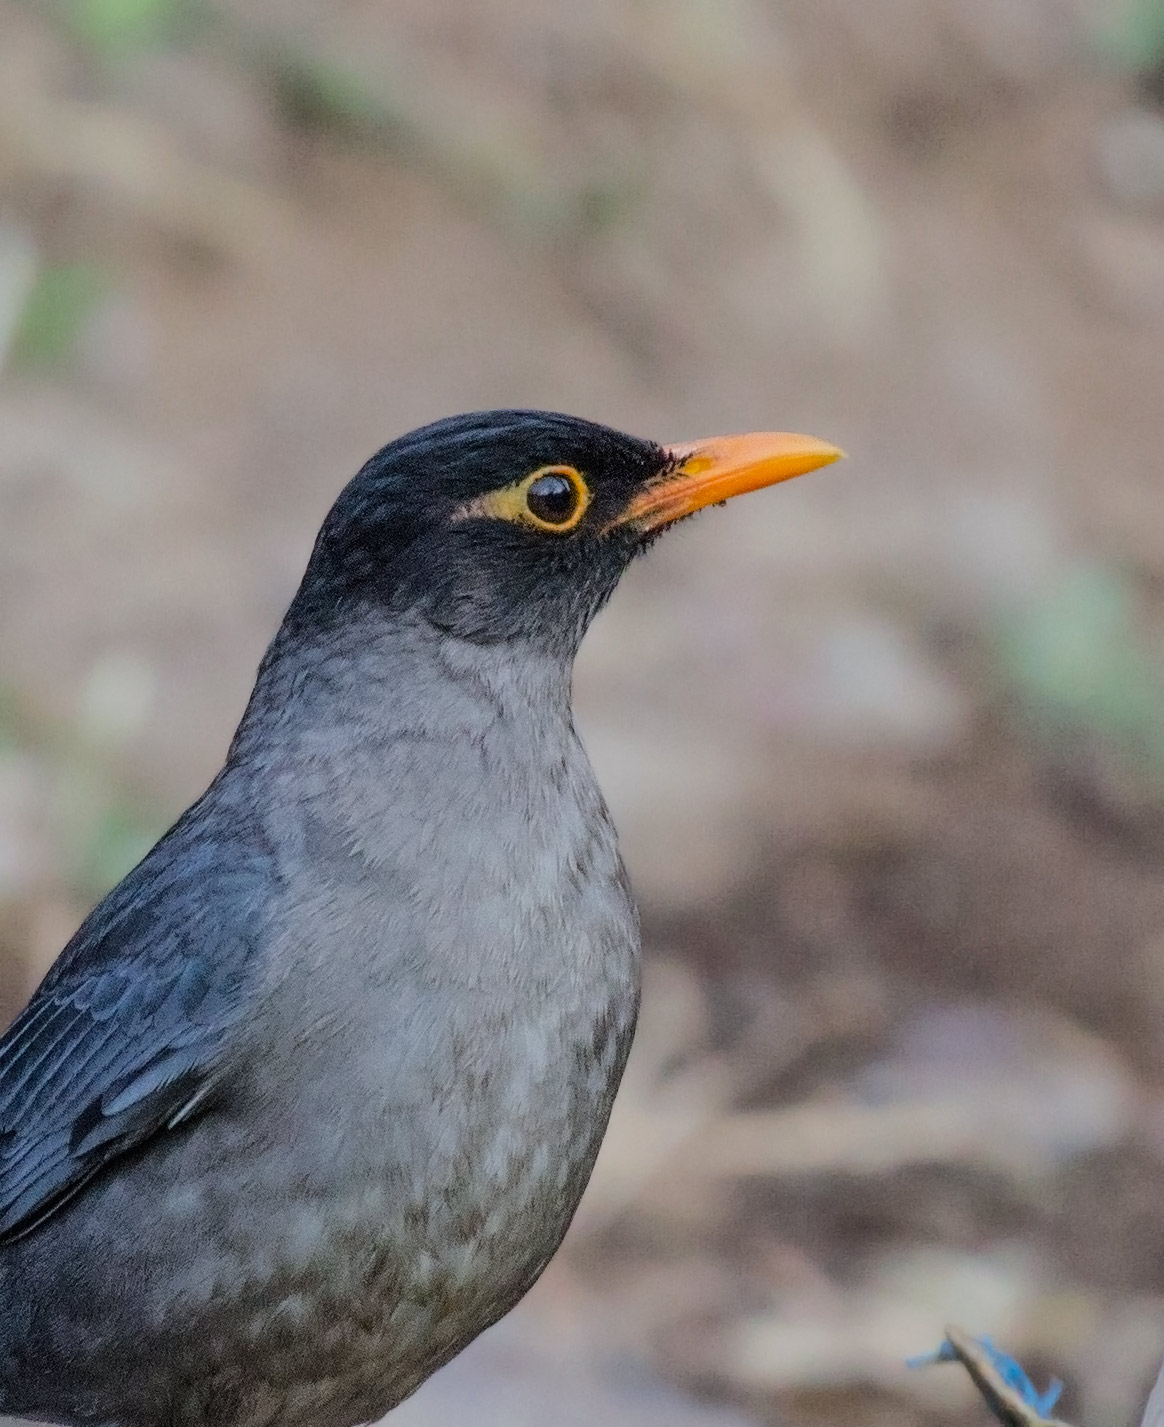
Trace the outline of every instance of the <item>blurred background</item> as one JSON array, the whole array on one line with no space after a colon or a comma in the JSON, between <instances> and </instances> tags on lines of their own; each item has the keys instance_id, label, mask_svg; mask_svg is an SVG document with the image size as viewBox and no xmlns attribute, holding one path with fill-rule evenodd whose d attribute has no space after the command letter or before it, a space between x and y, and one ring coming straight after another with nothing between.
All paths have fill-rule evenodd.
<instances>
[{"instance_id":1,"label":"blurred background","mask_svg":"<svg viewBox=\"0 0 1164 1427\"><path fill-rule=\"evenodd\" d=\"M984 1418L957 1369L907 1373L902 1358L936 1345L946 1321L991 1334L1036 1374L1066 1377L1065 1417L1100 1424L1133 1419L1164 1344L1164 0L247 0L0 0L0 1025L13 1015L85 911L211 778L333 494L383 441L445 413L501 405L557 407L666 441L758 427L807 430L847 447L849 462L690 523L635 568L589 640L577 673L579 720L617 818L644 913L648 955L645 1019L606 1151L565 1250L525 1306L392 1419L401 1425L963 1424Z\"/></svg>"}]
</instances>

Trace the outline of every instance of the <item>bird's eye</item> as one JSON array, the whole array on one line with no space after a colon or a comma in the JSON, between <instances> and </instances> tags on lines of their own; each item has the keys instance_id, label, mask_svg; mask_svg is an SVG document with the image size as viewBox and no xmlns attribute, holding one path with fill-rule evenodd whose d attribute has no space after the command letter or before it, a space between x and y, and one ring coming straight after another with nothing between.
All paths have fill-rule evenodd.
<instances>
[{"instance_id":1,"label":"bird's eye","mask_svg":"<svg viewBox=\"0 0 1164 1427\"><path fill-rule=\"evenodd\" d=\"M574 528L581 519L589 503L590 494L580 474L571 466L546 467L536 472L523 483L526 514L532 523L543 529L564 532Z\"/></svg>"},{"instance_id":2,"label":"bird's eye","mask_svg":"<svg viewBox=\"0 0 1164 1427\"><path fill-rule=\"evenodd\" d=\"M540 468L518 481L472 500L453 513L454 520L484 517L505 520L555 534L568 533L579 525L591 501L591 493L582 475L572 466L557 465Z\"/></svg>"}]
</instances>

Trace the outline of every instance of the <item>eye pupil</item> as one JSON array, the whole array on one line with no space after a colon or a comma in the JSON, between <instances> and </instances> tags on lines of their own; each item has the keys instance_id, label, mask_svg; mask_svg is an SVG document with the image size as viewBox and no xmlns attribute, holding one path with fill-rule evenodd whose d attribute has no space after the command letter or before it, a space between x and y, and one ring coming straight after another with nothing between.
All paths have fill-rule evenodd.
<instances>
[{"instance_id":1,"label":"eye pupil","mask_svg":"<svg viewBox=\"0 0 1164 1427\"><path fill-rule=\"evenodd\" d=\"M541 521L554 525L567 523L575 513L579 502L579 493L576 487L566 476L555 473L547 473L532 482L528 489L526 498L530 512Z\"/></svg>"}]
</instances>

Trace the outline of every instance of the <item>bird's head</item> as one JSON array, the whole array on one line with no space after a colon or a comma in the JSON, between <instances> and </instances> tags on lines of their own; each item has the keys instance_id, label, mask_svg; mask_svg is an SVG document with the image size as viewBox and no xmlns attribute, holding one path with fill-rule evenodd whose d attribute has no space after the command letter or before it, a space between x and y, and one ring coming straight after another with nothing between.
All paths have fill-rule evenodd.
<instances>
[{"instance_id":1,"label":"bird's head","mask_svg":"<svg viewBox=\"0 0 1164 1427\"><path fill-rule=\"evenodd\" d=\"M664 528L704 507L831 463L842 454L836 447L810 437L781 433L752 434L664 446L570 416L532 411L491 411L450 418L412 432L379 450L342 492L323 525L292 615L315 622L344 618L353 608L376 607L404 616L417 615L457 637L483 643L530 642L572 654L595 613L609 597L626 567Z\"/></svg>"}]
</instances>

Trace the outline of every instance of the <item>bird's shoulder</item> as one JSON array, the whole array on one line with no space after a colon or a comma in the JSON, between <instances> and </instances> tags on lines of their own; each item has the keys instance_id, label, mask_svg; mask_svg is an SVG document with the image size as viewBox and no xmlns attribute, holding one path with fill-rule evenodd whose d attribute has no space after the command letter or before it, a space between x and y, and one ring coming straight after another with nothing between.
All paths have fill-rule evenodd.
<instances>
[{"instance_id":1,"label":"bird's shoulder","mask_svg":"<svg viewBox=\"0 0 1164 1427\"><path fill-rule=\"evenodd\" d=\"M27 1231L75 1193L110 1160L182 1119L212 1091L227 1062L231 1032L245 1011L267 905L278 876L276 859L257 822L242 805L232 806L211 789L88 916L0 1043L0 1241Z\"/></svg>"}]
</instances>

